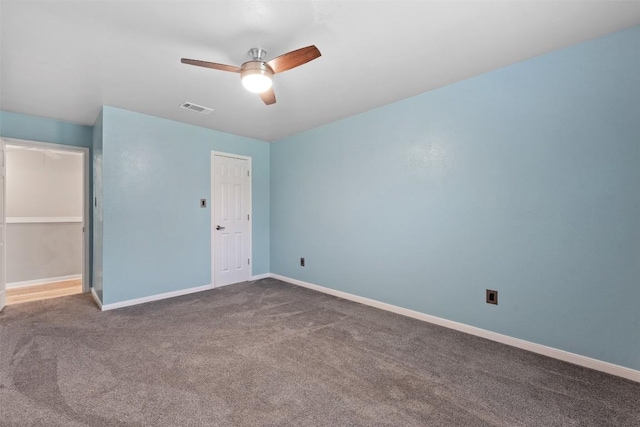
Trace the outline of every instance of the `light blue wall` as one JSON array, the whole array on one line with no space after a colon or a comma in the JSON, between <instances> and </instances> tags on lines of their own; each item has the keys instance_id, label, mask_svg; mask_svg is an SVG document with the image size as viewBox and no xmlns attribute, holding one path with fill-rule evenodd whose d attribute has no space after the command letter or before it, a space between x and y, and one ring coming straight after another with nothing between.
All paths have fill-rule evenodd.
<instances>
[{"instance_id":1,"label":"light blue wall","mask_svg":"<svg viewBox=\"0 0 640 427\"><path fill-rule=\"evenodd\" d=\"M103 246L103 303L107 304L205 285L211 284L210 208L199 208L199 199L210 199L210 158L212 150L251 156L253 171L252 185L253 195L252 203L253 275L269 272L269 148L268 143L106 106L103 109L103 128L102 201L104 223Z\"/></svg>"},{"instance_id":2,"label":"light blue wall","mask_svg":"<svg viewBox=\"0 0 640 427\"><path fill-rule=\"evenodd\" d=\"M640 370L640 26L546 55L287 138L274 144L271 151L271 272L287 276ZM499 290L499 306L489 305L484 302L486 288ZM297 265L304 255L307 267Z\"/></svg>"},{"instance_id":3,"label":"light blue wall","mask_svg":"<svg viewBox=\"0 0 640 427\"><path fill-rule=\"evenodd\" d=\"M288 138L275 145L105 106L94 128L0 110L0 136L88 147L94 151L96 190L99 208L104 204L104 245L96 242L97 286L106 304L210 283L210 210L198 208L198 199L209 196L210 150L253 156L253 274L274 272L640 370L640 145L640 27L634 28L540 57ZM500 306L484 304L485 288L500 290ZM307 267L298 267L300 256L306 257Z\"/></svg>"},{"instance_id":4,"label":"light blue wall","mask_svg":"<svg viewBox=\"0 0 640 427\"><path fill-rule=\"evenodd\" d=\"M81 125L51 119L4 111L0 111L0 136L19 139L29 140L91 148L92 144L92 127Z\"/></svg>"},{"instance_id":5,"label":"light blue wall","mask_svg":"<svg viewBox=\"0 0 640 427\"><path fill-rule=\"evenodd\" d=\"M103 302L103 237L102 182L103 137L103 114L101 110L94 124L93 129L92 141L93 155L92 161L93 165L93 194L95 198L92 202L93 208L93 252L94 256L93 261L93 288L97 297Z\"/></svg>"},{"instance_id":6,"label":"light blue wall","mask_svg":"<svg viewBox=\"0 0 640 427\"><path fill-rule=\"evenodd\" d=\"M92 154L92 127L65 122L52 119L23 114L4 111L0 111L0 136L11 138L67 145L72 146L89 148L89 153L90 159ZM92 226L92 219L90 215L88 220L89 224L89 236L90 242L89 246L90 270L92 269L91 264L93 259L92 250L93 241ZM93 184L89 181L89 197L91 201L93 197ZM91 181L92 172L90 169L89 175ZM91 162L89 168L92 169Z\"/></svg>"}]
</instances>

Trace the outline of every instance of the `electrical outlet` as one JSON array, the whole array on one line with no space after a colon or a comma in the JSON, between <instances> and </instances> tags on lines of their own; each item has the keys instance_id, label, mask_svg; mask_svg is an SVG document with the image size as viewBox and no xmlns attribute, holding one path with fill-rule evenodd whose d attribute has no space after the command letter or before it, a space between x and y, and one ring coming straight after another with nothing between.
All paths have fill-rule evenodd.
<instances>
[{"instance_id":1,"label":"electrical outlet","mask_svg":"<svg viewBox=\"0 0 640 427\"><path fill-rule=\"evenodd\" d=\"M498 303L498 291L495 290L491 290L487 289L486 292L486 303L491 304L497 305Z\"/></svg>"},{"instance_id":2,"label":"electrical outlet","mask_svg":"<svg viewBox=\"0 0 640 427\"><path fill-rule=\"evenodd\" d=\"M300 259L300 266L303 267L305 266L305 259L306 258L302 257Z\"/></svg>"}]
</instances>

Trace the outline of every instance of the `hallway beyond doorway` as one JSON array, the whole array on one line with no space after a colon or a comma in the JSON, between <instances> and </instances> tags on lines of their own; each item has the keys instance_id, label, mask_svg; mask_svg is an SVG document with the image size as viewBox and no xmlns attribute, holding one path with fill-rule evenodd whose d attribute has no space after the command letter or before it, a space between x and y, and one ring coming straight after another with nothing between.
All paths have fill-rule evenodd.
<instances>
[{"instance_id":1,"label":"hallway beyond doorway","mask_svg":"<svg viewBox=\"0 0 640 427\"><path fill-rule=\"evenodd\" d=\"M8 305L54 298L72 295L82 293L82 279L70 280L43 284L16 288L7 289L6 304Z\"/></svg>"}]
</instances>

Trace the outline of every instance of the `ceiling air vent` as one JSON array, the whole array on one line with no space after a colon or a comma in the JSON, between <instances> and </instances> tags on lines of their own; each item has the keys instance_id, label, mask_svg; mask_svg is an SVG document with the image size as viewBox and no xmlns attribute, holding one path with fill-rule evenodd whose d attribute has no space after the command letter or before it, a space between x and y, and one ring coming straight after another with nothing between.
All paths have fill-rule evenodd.
<instances>
[{"instance_id":1,"label":"ceiling air vent","mask_svg":"<svg viewBox=\"0 0 640 427\"><path fill-rule=\"evenodd\" d=\"M207 114L214 110L213 109L195 104L187 102L184 103L180 105L181 108L196 112L202 114Z\"/></svg>"}]
</instances>

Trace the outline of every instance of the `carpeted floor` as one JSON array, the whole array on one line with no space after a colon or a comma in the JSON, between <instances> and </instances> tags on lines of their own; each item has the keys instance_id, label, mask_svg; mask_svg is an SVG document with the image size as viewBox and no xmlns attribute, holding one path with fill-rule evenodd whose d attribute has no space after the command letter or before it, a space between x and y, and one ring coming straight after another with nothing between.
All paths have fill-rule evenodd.
<instances>
[{"instance_id":1,"label":"carpeted floor","mask_svg":"<svg viewBox=\"0 0 640 427\"><path fill-rule=\"evenodd\" d=\"M7 307L0 315L0 426L449 426L640 426L640 384L404 317L286 284L270 278L134 307L100 313L87 294Z\"/></svg>"}]
</instances>

